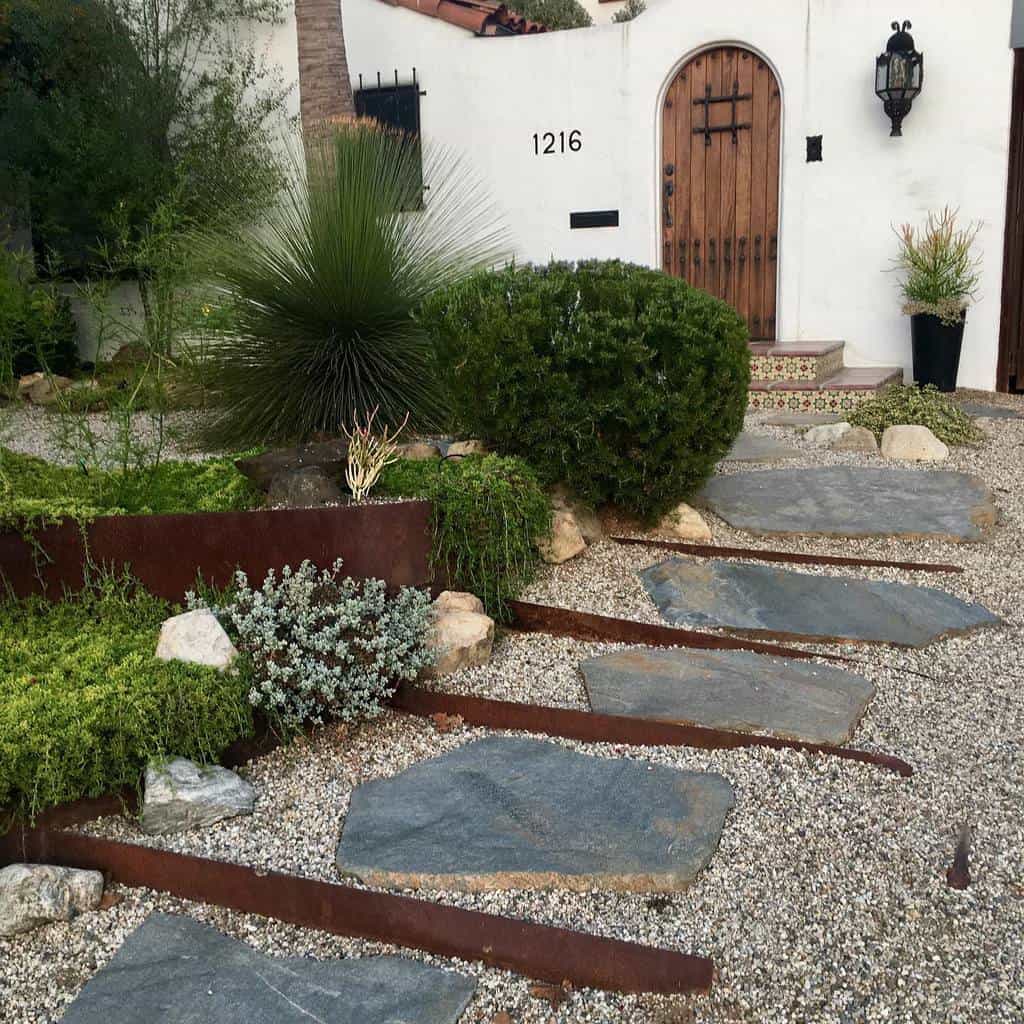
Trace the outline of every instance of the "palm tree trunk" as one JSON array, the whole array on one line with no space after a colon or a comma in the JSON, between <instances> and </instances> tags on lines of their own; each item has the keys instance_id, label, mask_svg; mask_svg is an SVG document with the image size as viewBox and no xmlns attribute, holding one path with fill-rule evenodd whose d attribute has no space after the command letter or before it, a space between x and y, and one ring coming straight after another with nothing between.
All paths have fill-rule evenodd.
<instances>
[{"instance_id":1,"label":"palm tree trunk","mask_svg":"<svg viewBox=\"0 0 1024 1024\"><path fill-rule=\"evenodd\" d=\"M347 62L340 0L296 0L295 5L299 74L301 120L304 132L309 132L325 123L355 119L355 106Z\"/></svg>"}]
</instances>

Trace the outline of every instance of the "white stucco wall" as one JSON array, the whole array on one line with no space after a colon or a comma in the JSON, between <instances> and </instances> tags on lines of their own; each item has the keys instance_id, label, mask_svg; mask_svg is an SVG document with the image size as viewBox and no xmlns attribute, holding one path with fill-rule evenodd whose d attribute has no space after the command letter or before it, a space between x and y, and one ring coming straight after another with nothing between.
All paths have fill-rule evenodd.
<instances>
[{"instance_id":1,"label":"white stucco wall","mask_svg":"<svg viewBox=\"0 0 1024 1024\"><path fill-rule=\"evenodd\" d=\"M722 0L702 5L683 0L648 0L648 11L631 23L529 37L479 38L448 24L374 0L345 0L343 10L352 80L416 68L425 95L421 108L423 135L464 151L491 186L514 231L517 253L522 259L617 257L658 266L660 247L660 134L662 93L680 65L701 48L723 43L742 44L762 54L776 70L783 91L783 121L778 330L780 340L844 339L848 365L911 365L908 322L900 315L896 280L885 272L895 248L891 226L948 204L959 207L963 218L984 221L980 242L985 259L980 300L969 316L960 376L960 386L994 388L998 335L1012 56L1008 44L1013 0L976 0L969 4L905 0L899 14L912 20L917 47L925 53L925 87L905 123L903 139L889 139L889 124L873 91L874 58L884 48L894 10L888 0ZM581 152L536 157L533 134L575 130L584 136ZM569 230L569 211L619 209L619 229ZM271 54L296 78L294 26L289 23L272 39ZM824 135L824 162L806 164L805 136Z\"/></svg>"}]
</instances>

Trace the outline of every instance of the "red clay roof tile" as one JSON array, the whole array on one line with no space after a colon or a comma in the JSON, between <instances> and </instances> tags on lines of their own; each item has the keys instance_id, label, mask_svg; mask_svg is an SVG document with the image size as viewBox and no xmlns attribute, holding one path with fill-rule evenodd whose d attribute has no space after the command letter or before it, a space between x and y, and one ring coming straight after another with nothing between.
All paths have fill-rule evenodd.
<instances>
[{"instance_id":1,"label":"red clay roof tile","mask_svg":"<svg viewBox=\"0 0 1024 1024\"><path fill-rule=\"evenodd\" d=\"M383 0L395 6L402 6L472 31L479 35L535 34L548 31L544 25L526 19L494 0Z\"/></svg>"}]
</instances>

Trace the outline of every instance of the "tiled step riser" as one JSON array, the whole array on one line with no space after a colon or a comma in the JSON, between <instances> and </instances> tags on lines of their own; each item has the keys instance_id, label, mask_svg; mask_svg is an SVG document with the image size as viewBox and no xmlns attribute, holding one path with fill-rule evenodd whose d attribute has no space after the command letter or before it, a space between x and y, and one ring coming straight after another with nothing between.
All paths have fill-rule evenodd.
<instances>
[{"instance_id":1,"label":"tiled step riser","mask_svg":"<svg viewBox=\"0 0 1024 1024\"><path fill-rule=\"evenodd\" d=\"M751 364L751 375L753 380L774 381L823 381L843 368L843 348L839 346L824 354L788 355L781 355L777 353L752 351Z\"/></svg>"},{"instance_id":2,"label":"tiled step riser","mask_svg":"<svg viewBox=\"0 0 1024 1024\"><path fill-rule=\"evenodd\" d=\"M776 411L832 414L852 411L862 402L877 396L881 388L859 389L855 390L843 389L786 390L780 386L769 391L749 391L748 396L748 408L757 411Z\"/></svg>"}]
</instances>

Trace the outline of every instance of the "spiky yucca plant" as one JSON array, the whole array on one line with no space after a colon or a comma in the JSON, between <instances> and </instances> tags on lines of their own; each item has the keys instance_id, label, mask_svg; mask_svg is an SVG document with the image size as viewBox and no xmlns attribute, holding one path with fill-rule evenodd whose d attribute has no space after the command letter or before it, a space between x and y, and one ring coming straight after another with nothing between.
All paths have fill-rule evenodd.
<instances>
[{"instance_id":1,"label":"spiky yucca plant","mask_svg":"<svg viewBox=\"0 0 1024 1024\"><path fill-rule=\"evenodd\" d=\"M226 448L298 440L318 431L334 432L374 407L381 425L396 427L409 413L412 426L423 429L440 423L442 398L438 383L428 371L430 340L412 315L427 295L501 259L502 233L494 213L462 161L446 152L425 151L422 172L417 144L368 120L334 125L305 139L305 167L296 162L280 200L260 224L229 237L204 238L213 283L234 311L230 326L210 341L199 371L213 412L202 430L204 443ZM421 180L431 182L424 201Z\"/></svg>"}]
</instances>

